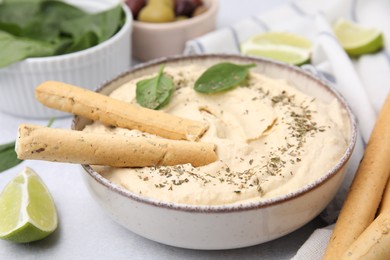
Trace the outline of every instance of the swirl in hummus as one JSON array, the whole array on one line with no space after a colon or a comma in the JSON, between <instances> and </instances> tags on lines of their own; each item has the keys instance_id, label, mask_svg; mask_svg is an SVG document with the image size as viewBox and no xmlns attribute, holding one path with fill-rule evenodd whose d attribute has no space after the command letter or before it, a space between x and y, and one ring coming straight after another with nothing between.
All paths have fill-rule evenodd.
<instances>
[{"instance_id":1,"label":"swirl in hummus","mask_svg":"<svg viewBox=\"0 0 390 260\"><path fill-rule=\"evenodd\" d=\"M260 74L252 72L244 83L232 90L216 94L198 94L193 88L194 83L206 68L198 65L179 67L165 67L165 74L172 76L176 89L170 102L163 110L174 115L209 123L208 130L199 141L216 144L217 148L218 161L205 166L195 168L189 164L182 165L135 168L118 168L94 166L95 170L114 183L136 193L162 201L200 205L216 205L257 201L289 193L319 178L332 168L346 150L348 141L349 123L346 113L336 99L329 103L325 103L303 93L283 80L272 79ZM162 138L135 130L109 127L97 122L86 127L83 131L94 132L104 132L132 136L145 136L151 138ZM136 104L135 94L136 82L149 76L128 82L113 92L111 97Z\"/></svg>"}]
</instances>

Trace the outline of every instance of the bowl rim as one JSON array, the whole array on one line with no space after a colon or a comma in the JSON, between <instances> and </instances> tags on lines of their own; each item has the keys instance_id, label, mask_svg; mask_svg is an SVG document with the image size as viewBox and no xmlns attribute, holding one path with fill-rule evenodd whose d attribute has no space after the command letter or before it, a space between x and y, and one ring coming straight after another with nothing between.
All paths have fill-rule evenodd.
<instances>
[{"instance_id":1,"label":"bowl rim","mask_svg":"<svg viewBox=\"0 0 390 260\"><path fill-rule=\"evenodd\" d=\"M347 113L347 116L350 122L350 139L347 147L343 154L334 167L329 170L319 178L312 182L307 184L295 191L282 195L254 202L237 202L233 204L215 205L198 205L169 202L163 201L148 197L129 191L110 181L98 173L89 165L81 165L84 169L93 179L106 188L120 195L135 201L162 208L186 212L209 213L220 213L239 212L258 209L278 205L302 196L320 186L324 184L337 174L348 162L351 156L355 146L357 138L357 121L350 107L342 95L333 87L332 83L323 78L320 78L298 67L269 59L233 54L201 54L199 55L179 55L157 59L137 65L115 77L115 78L100 85L95 91L99 92L114 82L128 75L152 66L157 66L163 63L199 59L221 59L248 62L257 62L264 63L292 71L306 77L315 82L321 87L330 92L340 103ZM71 128L76 130L76 125L80 118L79 116L74 116L72 122Z\"/></svg>"},{"instance_id":2,"label":"bowl rim","mask_svg":"<svg viewBox=\"0 0 390 260\"><path fill-rule=\"evenodd\" d=\"M21 65L29 63L37 63L54 62L64 60L68 60L74 58L79 58L80 56L93 55L97 50L103 49L107 47L114 42L123 37L123 36L127 31L132 29L133 22L133 18L129 8L124 3L120 3L125 14L125 22L122 26L119 31L118 31L108 39L96 45L86 49L71 53L53 56L39 57L33 57L27 58L19 62L14 63L9 66L10 67L14 65Z\"/></svg>"},{"instance_id":3,"label":"bowl rim","mask_svg":"<svg viewBox=\"0 0 390 260\"><path fill-rule=\"evenodd\" d=\"M216 14L219 6L219 0L209 0L209 6L206 12L203 13L198 16L190 18L186 20L184 20L162 23L152 23L137 21L139 20L134 19L133 24L134 28L140 29L153 30L167 30L183 28L192 25L196 25L200 23L205 20L209 19Z\"/></svg>"}]
</instances>

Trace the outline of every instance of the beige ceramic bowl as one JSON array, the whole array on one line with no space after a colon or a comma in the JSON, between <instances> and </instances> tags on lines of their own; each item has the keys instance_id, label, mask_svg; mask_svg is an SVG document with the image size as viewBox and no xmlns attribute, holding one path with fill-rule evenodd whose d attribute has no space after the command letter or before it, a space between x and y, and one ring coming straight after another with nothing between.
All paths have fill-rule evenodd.
<instances>
[{"instance_id":1,"label":"beige ceramic bowl","mask_svg":"<svg viewBox=\"0 0 390 260\"><path fill-rule=\"evenodd\" d=\"M146 61L154 59L183 53L186 41L198 37L215 29L218 7L218 0L203 0L208 9L205 13L187 20L167 23L148 23L137 21L135 20L133 25L132 42L132 51L133 55L137 60Z\"/></svg>"},{"instance_id":2,"label":"beige ceramic bowl","mask_svg":"<svg viewBox=\"0 0 390 260\"><path fill-rule=\"evenodd\" d=\"M348 114L350 129L348 146L340 159L334 166L320 178L295 191L285 195L253 203L244 203L236 205L206 206L200 206L171 203L149 198L131 192L107 180L88 165L82 165L86 172L85 179L88 187L93 197L107 213L113 219L126 228L146 238L166 244L180 247L196 249L225 249L238 248L257 244L272 240L287 234L299 228L317 216L334 197L342 182L346 167L354 147L356 139L356 124L350 109L342 97L325 82L303 71L298 68L267 60L231 55L207 55L201 56L176 57L164 59L136 67L104 85L98 92L108 94L129 80L154 73L162 63L168 66L179 66L188 64L199 63L207 66L222 61L229 61L237 63L256 63L256 67L251 70L273 77L286 79L302 91L326 102L337 99ZM80 117L75 117L72 128L80 131L89 121Z\"/></svg>"},{"instance_id":3,"label":"beige ceramic bowl","mask_svg":"<svg viewBox=\"0 0 390 260\"><path fill-rule=\"evenodd\" d=\"M44 81L51 80L61 81L90 89L95 89L100 83L108 80L129 68L131 63L131 50L130 46L131 40L132 15L127 6L123 5L124 10L126 17L125 23L119 31L109 39L100 44L84 50L64 55L45 57L29 58L4 68L0 68L0 111L17 116L32 118L41 118L60 117L68 114L47 108L40 104L35 98L35 88ZM67 2L90 12L98 12L112 7L116 2L113 0L100 0L97 4L96 0L67 0Z\"/></svg>"}]
</instances>

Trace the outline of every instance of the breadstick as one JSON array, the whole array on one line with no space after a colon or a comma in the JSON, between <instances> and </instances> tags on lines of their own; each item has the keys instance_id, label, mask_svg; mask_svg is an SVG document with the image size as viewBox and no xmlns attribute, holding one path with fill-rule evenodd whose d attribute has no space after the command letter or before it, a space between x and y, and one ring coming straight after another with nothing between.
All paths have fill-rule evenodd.
<instances>
[{"instance_id":1,"label":"breadstick","mask_svg":"<svg viewBox=\"0 0 390 260\"><path fill-rule=\"evenodd\" d=\"M351 245L343 255L342 259L390 259L390 177L389 179L382 197L381 205L378 217L376 218Z\"/></svg>"},{"instance_id":2,"label":"breadstick","mask_svg":"<svg viewBox=\"0 0 390 260\"><path fill-rule=\"evenodd\" d=\"M389 177L385 190L382 197L381 206L380 204L379 214L381 213L386 209L390 209L390 177ZM389 246L390 248L390 245Z\"/></svg>"},{"instance_id":3,"label":"breadstick","mask_svg":"<svg viewBox=\"0 0 390 260\"><path fill-rule=\"evenodd\" d=\"M384 210L352 244L347 250L344 254L341 259L390 259L390 208L386 208L388 209Z\"/></svg>"},{"instance_id":4,"label":"breadstick","mask_svg":"<svg viewBox=\"0 0 390 260\"><path fill-rule=\"evenodd\" d=\"M95 121L100 121L106 124L131 129L135 129L157 135L165 138L177 140L198 140L201 135L207 130L208 126L204 123L182 118L158 111L137 106L85 89L70 85L65 83L53 81L47 81L38 86L35 91L36 99L46 106L55 109L85 117Z\"/></svg>"},{"instance_id":5,"label":"breadstick","mask_svg":"<svg viewBox=\"0 0 390 260\"><path fill-rule=\"evenodd\" d=\"M379 214L378 216L358 238L352 244L343 255L342 259L390 259L390 177L389 179L384 192L382 198Z\"/></svg>"},{"instance_id":6,"label":"breadstick","mask_svg":"<svg viewBox=\"0 0 390 260\"><path fill-rule=\"evenodd\" d=\"M381 199L390 171L390 92L380 113L370 138L363 158L356 173L352 184L337 221L323 259L339 259L347 249L357 238L372 222L381 200Z\"/></svg>"},{"instance_id":7,"label":"breadstick","mask_svg":"<svg viewBox=\"0 0 390 260\"><path fill-rule=\"evenodd\" d=\"M19 159L29 159L75 163L79 164L106 165L116 167L139 167L165 165L173 165L189 163L196 167L208 164L215 161L217 158L214 144L157 138L126 137L122 135L90 133L79 131L51 128L24 124L19 126L18 135L15 149Z\"/></svg>"}]
</instances>

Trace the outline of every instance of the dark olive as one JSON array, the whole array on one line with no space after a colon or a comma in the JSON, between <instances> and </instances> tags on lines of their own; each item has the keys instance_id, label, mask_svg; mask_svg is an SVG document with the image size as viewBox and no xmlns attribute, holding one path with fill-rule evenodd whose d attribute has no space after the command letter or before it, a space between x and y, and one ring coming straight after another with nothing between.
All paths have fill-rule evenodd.
<instances>
[{"instance_id":1,"label":"dark olive","mask_svg":"<svg viewBox=\"0 0 390 260\"><path fill-rule=\"evenodd\" d=\"M191 17L191 16L194 11L196 7L194 2L191 0L176 0L175 3L175 15L178 16L184 16Z\"/></svg>"},{"instance_id":2,"label":"dark olive","mask_svg":"<svg viewBox=\"0 0 390 260\"><path fill-rule=\"evenodd\" d=\"M194 3L196 7L203 5L203 1L201 0L192 0Z\"/></svg>"},{"instance_id":3,"label":"dark olive","mask_svg":"<svg viewBox=\"0 0 390 260\"><path fill-rule=\"evenodd\" d=\"M132 13L134 18L136 19L140 11L146 4L146 0L126 0L125 2L130 9Z\"/></svg>"}]
</instances>

